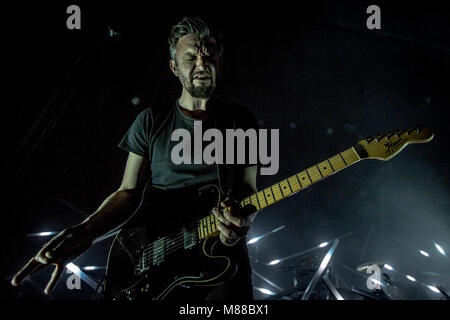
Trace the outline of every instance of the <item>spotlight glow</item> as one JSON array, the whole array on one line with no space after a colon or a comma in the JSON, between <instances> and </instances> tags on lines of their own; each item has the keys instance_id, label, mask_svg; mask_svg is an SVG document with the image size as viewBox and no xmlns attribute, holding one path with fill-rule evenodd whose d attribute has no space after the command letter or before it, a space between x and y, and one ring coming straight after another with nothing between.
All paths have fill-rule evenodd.
<instances>
[{"instance_id":1,"label":"spotlight glow","mask_svg":"<svg viewBox=\"0 0 450 320\"><path fill-rule=\"evenodd\" d=\"M406 278L411 281L415 282L417 280L415 278L409 275L406 275Z\"/></svg>"},{"instance_id":2,"label":"spotlight glow","mask_svg":"<svg viewBox=\"0 0 450 320\"><path fill-rule=\"evenodd\" d=\"M324 242L320 244L319 247L322 248L328 245L328 242Z\"/></svg>"},{"instance_id":3,"label":"spotlight glow","mask_svg":"<svg viewBox=\"0 0 450 320\"><path fill-rule=\"evenodd\" d=\"M57 232L41 232L37 233L27 234L28 237L41 236L48 236L57 234Z\"/></svg>"},{"instance_id":4,"label":"spotlight glow","mask_svg":"<svg viewBox=\"0 0 450 320\"><path fill-rule=\"evenodd\" d=\"M95 266L86 266L82 267L82 269L87 271L96 270L105 269L105 267Z\"/></svg>"},{"instance_id":5,"label":"spotlight glow","mask_svg":"<svg viewBox=\"0 0 450 320\"><path fill-rule=\"evenodd\" d=\"M281 260L278 259L274 260L268 263L268 265L274 265L279 263L280 261Z\"/></svg>"},{"instance_id":6,"label":"spotlight glow","mask_svg":"<svg viewBox=\"0 0 450 320\"><path fill-rule=\"evenodd\" d=\"M436 248L442 255L446 256L445 252L441 246L436 243L434 243L434 244Z\"/></svg>"},{"instance_id":7,"label":"spotlight glow","mask_svg":"<svg viewBox=\"0 0 450 320\"><path fill-rule=\"evenodd\" d=\"M426 286L431 290L436 293L440 293L439 289L438 289L435 287L430 285Z\"/></svg>"},{"instance_id":8,"label":"spotlight glow","mask_svg":"<svg viewBox=\"0 0 450 320\"><path fill-rule=\"evenodd\" d=\"M393 267L387 264L384 264L384 268L385 268L391 271L394 269Z\"/></svg>"},{"instance_id":9,"label":"spotlight glow","mask_svg":"<svg viewBox=\"0 0 450 320\"><path fill-rule=\"evenodd\" d=\"M269 295L274 295L276 294L272 291L268 289L264 288L254 288L264 294Z\"/></svg>"},{"instance_id":10,"label":"spotlight glow","mask_svg":"<svg viewBox=\"0 0 450 320\"><path fill-rule=\"evenodd\" d=\"M427 257L429 257L429 254L426 252L422 250L418 251L423 255Z\"/></svg>"},{"instance_id":11,"label":"spotlight glow","mask_svg":"<svg viewBox=\"0 0 450 320\"><path fill-rule=\"evenodd\" d=\"M37 234L39 235L37 236L48 236L53 234L53 232L42 232Z\"/></svg>"},{"instance_id":12,"label":"spotlight glow","mask_svg":"<svg viewBox=\"0 0 450 320\"><path fill-rule=\"evenodd\" d=\"M91 270L96 270L97 267L95 266L86 266L81 269L86 270L88 271Z\"/></svg>"},{"instance_id":13,"label":"spotlight glow","mask_svg":"<svg viewBox=\"0 0 450 320\"><path fill-rule=\"evenodd\" d=\"M81 273L81 271L79 267L71 262L66 265L67 266L65 267L73 273L79 276Z\"/></svg>"},{"instance_id":14,"label":"spotlight glow","mask_svg":"<svg viewBox=\"0 0 450 320\"><path fill-rule=\"evenodd\" d=\"M252 244L256 242L261 238L258 237L256 237L251 239L246 243L248 244Z\"/></svg>"},{"instance_id":15,"label":"spotlight glow","mask_svg":"<svg viewBox=\"0 0 450 320\"><path fill-rule=\"evenodd\" d=\"M328 252L325 256L322 262L319 267L321 270L321 268L326 266L331 258L331 254Z\"/></svg>"}]
</instances>

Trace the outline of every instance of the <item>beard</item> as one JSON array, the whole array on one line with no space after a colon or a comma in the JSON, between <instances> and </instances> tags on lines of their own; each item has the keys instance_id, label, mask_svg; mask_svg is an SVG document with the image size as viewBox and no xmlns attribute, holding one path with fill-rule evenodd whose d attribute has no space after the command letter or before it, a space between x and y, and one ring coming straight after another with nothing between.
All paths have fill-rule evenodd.
<instances>
[{"instance_id":1,"label":"beard","mask_svg":"<svg viewBox=\"0 0 450 320\"><path fill-rule=\"evenodd\" d=\"M203 98L203 99L211 97L214 91L215 87L211 78L210 84L206 86L200 86L198 87L194 86L193 81L188 79L189 78L184 77L184 75L180 74L179 77L181 82L183 86L189 93L193 98Z\"/></svg>"}]
</instances>

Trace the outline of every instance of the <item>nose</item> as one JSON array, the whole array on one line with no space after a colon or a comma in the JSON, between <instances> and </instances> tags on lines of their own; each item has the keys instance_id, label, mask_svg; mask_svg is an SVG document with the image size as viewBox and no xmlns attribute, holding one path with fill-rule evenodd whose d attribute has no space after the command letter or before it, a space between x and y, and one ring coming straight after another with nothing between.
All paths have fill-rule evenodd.
<instances>
[{"instance_id":1,"label":"nose","mask_svg":"<svg viewBox=\"0 0 450 320\"><path fill-rule=\"evenodd\" d=\"M203 71L206 70L205 61L205 57L202 55L198 55L196 61L196 69Z\"/></svg>"}]
</instances>

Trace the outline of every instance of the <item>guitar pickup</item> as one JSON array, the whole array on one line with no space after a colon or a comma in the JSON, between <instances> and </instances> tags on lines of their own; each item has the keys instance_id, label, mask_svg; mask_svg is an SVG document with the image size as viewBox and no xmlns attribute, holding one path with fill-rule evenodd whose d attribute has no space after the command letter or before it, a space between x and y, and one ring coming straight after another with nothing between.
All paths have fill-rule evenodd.
<instances>
[{"instance_id":1,"label":"guitar pickup","mask_svg":"<svg viewBox=\"0 0 450 320\"><path fill-rule=\"evenodd\" d=\"M189 230L185 228L183 228L184 242L184 248L187 249L191 248L192 247L196 244L196 235L195 231Z\"/></svg>"},{"instance_id":2,"label":"guitar pickup","mask_svg":"<svg viewBox=\"0 0 450 320\"><path fill-rule=\"evenodd\" d=\"M153 265L158 265L164 261L165 255L165 243L164 238L156 240L153 244L153 256L152 254Z\"/></svg>"}]
</instances>

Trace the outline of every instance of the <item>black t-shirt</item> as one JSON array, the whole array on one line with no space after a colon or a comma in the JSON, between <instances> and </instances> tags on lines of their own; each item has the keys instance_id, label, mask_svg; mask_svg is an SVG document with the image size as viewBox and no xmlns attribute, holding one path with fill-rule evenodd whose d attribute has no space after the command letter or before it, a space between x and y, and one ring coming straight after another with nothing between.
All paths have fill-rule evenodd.
<instances>
[{"instance_id":1,"label":"black t-shirt","mask_svg":"<svg viewBox=\"0 0 450 320\"><path fill-rule=\"evenodd\" d=\"M152 129L159 109L148 108L140 113L120 142L118 147L150 159L150 177L151 185L156 188L170 190L195 185L210 183L217 181L217 164L206 164L201 156L194 147L194 120L197 125L201 124L202 133L211 128L217 128L218 123L225 123L225 128L230 129L240 128L245 131L249 129L257 129L257 122L254 116L248 109L233 103L226 103L217 99L211 99L207 107L212 109L213 116L204 121L191 118L182 113L178 104L178 100L174 103L173 108L169 113L161 129L156 132ZM183 163L175 164L172 160L171 155L173 148L181 141L171 141L171 135L175 129L184 129L189 132L191 139L191 150L190 164ZM245 166L254 165L247 156ZM201 158L201 163L193 163L197 153L197 159ZM212 142L204 141L201 150ZM226 146L225 135L223 135L223 146ZM246 153L250 152L247 146ZM223 160L227 161L224 155Z\"/></svg>"},{"instance_id":2,"label":"black t-shirt","mask_svg":"<svg viewBox=\"0 0 450 320\"><path fill-rule=\"evenodd\" d=\"M170 190L210 183L218 183L218 173L216 164L205 164L203 160L201 164L193 164L194 152L192 152L191 164L173 164L171 157L171 150L179 141L171 141L171 133L177 129L186 129L194 141L194 121L201 121L203 134L208 128L233 129L255 129L257 134L257 122L254 116L248 109L233 103L227 103L213 98L208 104L208 109L212 110L213 116L203 121L191 118L181 112L177 100L173 105L168 107L169 112L161 118L161 108L148 108L141 112L119 143L119 147L125 150L139 155L148 158L150 163L149 177L152 187L160 189ZM213 290L228 290L227 286L233 289L233 297L237 292L252 294L251 271L245 237L233 247L225 247L220 242L219 249L239 264L238 273L233 281ZM162 216L155 215L153 224L159 227L163 225L158 219L162 219L164 223L168 220L172 223L183 221L185 217L180 217L178 210L166 210ZM246 164L235 164L236 167L256 165L246 157ZM205 141L203 147L211 142ZM225 141L222 142L225 148ZM183 215L187 214L183 210Z\"/></svg>"}]
</instances>

